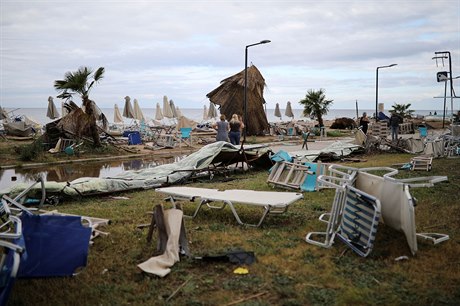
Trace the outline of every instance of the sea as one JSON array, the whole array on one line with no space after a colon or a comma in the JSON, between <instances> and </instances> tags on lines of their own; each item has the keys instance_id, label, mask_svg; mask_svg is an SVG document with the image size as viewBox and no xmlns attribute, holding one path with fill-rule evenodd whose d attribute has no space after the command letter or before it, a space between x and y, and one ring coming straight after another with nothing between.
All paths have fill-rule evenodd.
<instances>
[{"instance_id":1,"label":"sea","mask_svg":"<svg viewBox=\"0 0 460 306\"><path fill-rule=\"evenodd\" d=\"M10 108L6 107L4 108L10 116L26 116L30 119L42 125L55 121L46 116L47 112L47 108ZM349 118L356 119L357 115L356 109L332 109L322 118L326 120L333 120L337 118L345 117ZM200 122L208 121L204 119L203 109L189 108L181 109L182 114L186 117L200 123ZM292 118L283 115L281 118L275 116L275 109L266 109L266 113L268 121L273 123L285 121L290 121ZM144 108L142 111L147 123L155 117L156 108ZM426 116L432 113L442 114L442 110L415 110L413 114L415 116ZM105 115L109 122L113 124L114 118L114 108L101 108L101 110ZM303 109L293 109L294 116L293 120L311 120L303 115ZM361 116L363 112L367 112L368 116L372 116L375 112L375 110L367 109L359 110L358 116ZM124 124L131 124L134 120L129 118L124 118ZM285 110L281 109L281 114L284 114ZM57 111L62 115L62 109ZM389 115L388 111L384 112Z\"/></svg>"}]
</instances>

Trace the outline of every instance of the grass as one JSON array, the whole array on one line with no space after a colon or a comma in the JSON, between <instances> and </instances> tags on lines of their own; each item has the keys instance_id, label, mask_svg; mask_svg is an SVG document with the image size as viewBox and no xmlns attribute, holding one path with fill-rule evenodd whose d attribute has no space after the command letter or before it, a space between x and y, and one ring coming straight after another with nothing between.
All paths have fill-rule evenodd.
<instances>
[{"instance_id":1,"label":"grass","mask_svg":"<svg viewBox=\"0 0 460 306\"><path fill-rule=\"evenodd\" d=\"M374 249L369 258L361 258L338 241L329 250L308 244L304 240L306 233L325 229L325 224L317 220L320 214L329 210L335 193L329 189L304 194L305 198L291 205L287 213L268 217L261 229L238 226L229 210L204 210L193 220L186 219L185 223L191 251L194 256L219 253L238 248L255 252L258 262L248 267L249 275L237 275L232 272L237 266L227 263L205 263L184 257L172 267L172 272L164 278L145 275L137 268L138 264L148 259L156 249L156 239L151 243L146 242L147 229L138 229L137 225L151 222L148 213L156 204L164 203L161 195L149 190L120 194L130 198L117 200L107 197L94 197L66 202L58 207L59 211L112 219L112 224L103 229L110 235L97 238L90 248L87 266L76 277L24 280L17 280L10 301L10 305L160 305L223 305L241 300L240 305L458 305L460 301L460 225L460 200L458 188L460 181L460 159L435 159L432 172L404 172L404 176L448 175L449 180L430 188L415 188L410 191L418 199L416 210L417 232L428 231L450 234L451 239L436 246L420 240L417 256L411 256L403 235L383 225L379 226ZM234 175L229 182L196 182L191 186L226 189L274 190L266 184L267 171ZM360 167L383 166L407 162L411 156L406 154L369 155L366 162L347 165ZM262 212L252 207L236 207L244 221L256 221ZM189 214L193 211L192 205L184 205L184 211ZM408 260L394 261L398 257L408 255ZM179 288L177 293L167 300Z\"/></svg>"}]
</instances>

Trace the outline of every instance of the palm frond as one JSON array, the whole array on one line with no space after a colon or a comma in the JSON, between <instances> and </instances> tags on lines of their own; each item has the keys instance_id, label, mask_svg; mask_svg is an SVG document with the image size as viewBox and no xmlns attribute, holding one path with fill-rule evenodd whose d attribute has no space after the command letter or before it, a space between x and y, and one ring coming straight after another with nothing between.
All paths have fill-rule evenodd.
<instances>
[{"instance_id":1,"label":"palm frond","mask_svg":"<svg viewBox=\"0 0 460 306\"><path fill-rule=\"evenodd\" d=\"M103 67L99 67L94 74L94 80L97 82L101 80L104 76L105 68Z\"/></svg>"}]
</instances>

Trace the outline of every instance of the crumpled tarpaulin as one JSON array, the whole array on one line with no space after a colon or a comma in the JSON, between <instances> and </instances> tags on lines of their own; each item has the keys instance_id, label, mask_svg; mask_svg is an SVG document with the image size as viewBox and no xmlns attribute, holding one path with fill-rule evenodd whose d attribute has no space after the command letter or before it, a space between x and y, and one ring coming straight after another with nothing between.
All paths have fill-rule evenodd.
<instances>
[{"instance_id":1,"label":"crumpled tarpaulin","mask_svg":"<svg viewBox=\"0 0 460 306\"><path fill-rule=\"evenodd\" d=\"M363 150L363 147L353 142L335 141L325 148L318 150L310 150L304 151L306 150L290 152L288 153L298 159L307 161L312 162L316 160L319 156L324 155L328 155L337 159L340 159L340 157L347 156L356 151Z\"/></svg>"},{"instance_id":2,"label":"crumpled tarpaulin","mask_svg":"<svg viewBox=\"0 0 460 306\"><path fill-rule=\"evenodd\" d=\"M226 164L226 160L232 159L232 163L236 162L243 156L240 151L240 147L222 141L206 145L198 151L193 153L179 161L174 163L161 165L151 168L125 171L117 175L103 178L84 177L68 182L45 182L46 194L60 193L70 197L118 192L137 189L146 189L155 188L171 184L177 184L192 176L194 170L205 169L213 163L220 164L218 163ZM264 155L268 155L270 148L266 146L257 145L259 146L244 146L247 159L256 162L257 158ZM15 195L27 188L26 184L19 184L6 191L0 192L0 195L5 194ZM36 189L41 188L37 185Z\"/></svg>"}]
</instances>

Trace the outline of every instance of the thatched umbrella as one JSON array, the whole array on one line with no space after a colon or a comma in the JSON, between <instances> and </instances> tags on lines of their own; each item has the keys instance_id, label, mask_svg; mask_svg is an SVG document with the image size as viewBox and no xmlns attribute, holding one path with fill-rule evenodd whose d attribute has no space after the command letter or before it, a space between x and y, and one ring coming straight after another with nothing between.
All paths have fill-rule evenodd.
<instances>
[{"instance_id":1,"label":"thatched umbrella","mask_svg":"<svg viewBox=\"0 0 460 306\"><path fill-rule=\"evenodd\" d=\"M173 100L171 99L169 102L171 110L173 114L173 118L177 118L178 117L177 114L175 105Z\"/></svg>"},{"instance_id":2,"label":"thatched umbrella","mask_svg":"<svg viewBox=\"0 0 460 306\"><path fill-rule=\"evenodd\" d=\"M125 103L123 111L123 116L127 118L131 118L134 119L134 113L133 108L130 101L130 98L131 97L127 96L125 98Z\"/></svg>"},{"instance_id":3,"label":"thatched umbrella","mask_svg":"<svg viewBox=\"0 0 460 306\"><path fill-rule=\"evenodd\" d=\"M170 104L166 95L165 97L164 95L163 100L163 116L167 118L174 118L173 113L171 109Z\"/></svg>"},{"instance_id":4,"label":"thatched umbrella","mask_svg":"<svg viewBox=\"0 0 460 306\"><path fill-rule=\"evenodd\" d=\"M183 115L179 107L180 106L176 106L176 112L177 118L179 118L183 116Z\"/></svg>"},{"instance_id":5,"label":"thatched umbrella","mask_svg":"<svg viewBox=\"0 0 460 306\"><path fill-rule=\"evenodd\" d=\"M184 116L181 116L178 120L176 127L177 130L179 130L182 128L189 127L193 129L194 128L197 126L197 122L188 118Z\"/></svg>"},{"instance_id":6,"label":"thatched umbrella","mask_svg":"<svg viewBox=\"0 0 460 306\"><path fill-rule=\"evenodd\" d=\"M218 114L215 106L211 101L210 104L208 114L208 118L212 119L218 117Z\"/></svg>"},{"instance_id":7,"label":"thatched umbrella","mask_svg":"<svg viewBox=\"0 0 460 306\"><path fill-rule=\"evenodd\" d=\"M209 119L208 113L209 115L208 109L206 105L204 105L203 110L203 120L205 120L205 121Z\"/></svg>"},{"instance_id":8,"label":"thatched umbrella","mask_svg":"<svg viewBox=\"0 0 460 306\"><path fill-rule=\"evenodd\" d=\"M285 112L285 114L287 117L294 118L294 115L292 109L290 100L289 102L288 100Z\"/></svg>"},{"instance_id":9,"label":"thatched umbrella","mask_svg":"<svg viewBox=\"0 0 460 306\"><path fill-rule=\"evenodd\" d=\"M247 124L247 135L262 135L269 126L263 105L265 102L263 97L263 93L265 85L265 81L259 70L252 64L247 70L247 114L248 118L242 118ZM244 69L242 71L221 81L221 85L206 95L212 103L220 106L220 113L225 115L227 118L231 118L233 114L237 114L243 117L244 107L244 86L245 82L244 73Z\"/></svg>"},{"instance_id":10,"label":"thatched umbrella","mask_svg":"<svg viewBox=\"0 0 460 306\"><path fill-rule=\"evenodd\" d=\"M0 120L7 119L9 118L7 113L5 109L3 109L0 105Z\"/></svg>"},{"instance_id":11,"label":"thatched umbrella","mask_svg":"<svg viewBox=\"0 0 460 306\"><path fill-rule=\"evenodd\" d=\"M51 119L55 119L59 117L59 114L57 109L53 101L53 97L49 96L48 101L47 117Z\"/></svg>"},{"instance_id":12,"label":"thatched umbrella","mask_svg":"<svg viewBox=\"0 0 460 306\"><path fill-rule=\"evenodd\" d=\"M281 112L279 107L279 103L276 103L276 105L274 115L275 117L279 117L282 121L282 117Z\"/></svg>"},{"instance_id":13,"label":"thatched umbrella","mask_svg":"<svg viewBox=\"0 0 460 306\"><path fill-rule=\"evenodd\" d=\"M123 119L117 104L115 104L114 109L114 123L123 123Z\"/></svg>"},{"instance_id":14,"label":"thatched umbrella","mask_svg":"<svg viewBox=\"0 0 460 306\"><path fill-rule=\"evenodd\" d=\"M156 106L155 120L160 120L164 119L164 117L160 107L160 105L158 102Z\"/></svg>"},{"instance_id":15,"label":"thatched umbrella","mask_svg":"<svg viewBox=\"0 0 460 306\"><path fill-rule=\"evenodd\" d=\"M145 120L144 116L143 115L142 111L138 103L137 99L134 99L134 111L133 115L134 119L136 119L140 121Z\"/></svg>"}]
</instances>

